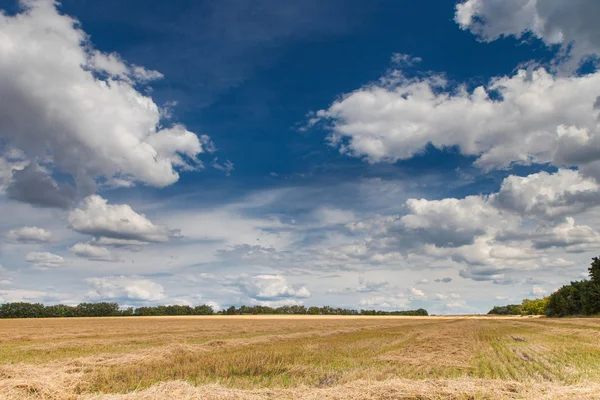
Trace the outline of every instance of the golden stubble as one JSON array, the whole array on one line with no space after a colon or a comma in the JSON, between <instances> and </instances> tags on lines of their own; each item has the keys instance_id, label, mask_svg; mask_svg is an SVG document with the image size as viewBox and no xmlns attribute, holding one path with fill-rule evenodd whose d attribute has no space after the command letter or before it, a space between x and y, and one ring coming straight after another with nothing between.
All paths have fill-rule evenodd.
<instances>
[{"instance_id":1,"label":"golden stubble","mask_svg":"<svg viewBox=\"0 0 600 400\"><path fill-rule=\"evenodd\" d=\"M268 399L372 398L376 399L579 398L597 398L591 388L600 389L600 324L594 319L554 320L522 317L510 318L466 317L385 317L253 316L233 317L208 317L94 318L22 320L0 320L0 399L160 399L164 398L215 399L245 398Z\"/></svg>"}]
</instances>

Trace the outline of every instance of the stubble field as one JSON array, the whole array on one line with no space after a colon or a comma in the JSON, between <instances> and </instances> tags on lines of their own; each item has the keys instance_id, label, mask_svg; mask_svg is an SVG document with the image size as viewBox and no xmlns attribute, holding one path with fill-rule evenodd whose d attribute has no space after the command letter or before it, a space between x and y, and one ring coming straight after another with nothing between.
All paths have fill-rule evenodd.
<instances>
[{"instance_id":1,"label":"stubble field","mask_svg":"<svg viewBox=\"0 0 600 400\"><path fill-rule=\"evenodd\" d=\"M0 320L0 399L209 399L537 399L600 399L600 319L573 319L457 317L235 317L215 316L211 317L154 317Z\"/></svg>"}]
</instances>

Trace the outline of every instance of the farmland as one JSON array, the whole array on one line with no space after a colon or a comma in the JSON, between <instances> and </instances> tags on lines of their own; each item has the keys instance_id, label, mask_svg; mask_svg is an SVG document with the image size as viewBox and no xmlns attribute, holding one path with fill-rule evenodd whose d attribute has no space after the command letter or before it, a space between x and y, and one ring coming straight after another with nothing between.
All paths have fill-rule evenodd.
<instances>
[{"instance_id":1,"label":"farmland","mask_svg":"<svg viewBox=\"0 0 600 400\"><path fill-rule=\"evenodd\" d=\"M215 399L343 399L471 399L564 398L596 399L600 390L600 319L556 319L516 317L425 317L214 316L210 317L144 317L0 320L0 399L160 399L164 398Z\"/></svg>"}]
</instances>

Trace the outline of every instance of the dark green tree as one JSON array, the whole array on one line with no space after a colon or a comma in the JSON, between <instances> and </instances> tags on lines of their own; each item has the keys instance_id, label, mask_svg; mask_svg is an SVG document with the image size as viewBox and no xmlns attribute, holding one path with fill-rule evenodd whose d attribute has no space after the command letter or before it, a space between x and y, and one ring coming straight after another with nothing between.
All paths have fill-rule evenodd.
<instances>
[{"instance_id":1,"label":"dark green tree","mask_svg":"<svg viewBox=\"0 0 600 400\"><path fill-rule=\"evenodd\" d=\"M600 284L600 259L597 257L593 257L591 265L588 270L589 272L590 280L596 284Z\"/></svg>"}]
</instances>

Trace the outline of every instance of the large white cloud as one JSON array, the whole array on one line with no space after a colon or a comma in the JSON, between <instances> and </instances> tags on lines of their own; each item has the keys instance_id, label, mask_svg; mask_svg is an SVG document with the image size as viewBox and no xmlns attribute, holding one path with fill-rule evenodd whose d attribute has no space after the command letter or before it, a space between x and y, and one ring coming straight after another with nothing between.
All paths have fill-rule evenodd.
<instances>
[{"instance_id":1,"label":"large white cloud","mask_svg":"<svg viewBox=\"0 0 600 400\"><path fill-rule=\"evenodd\" d=\"M127 204L108 205L108 201L97 195L93 195L86 198L79 207L71 211L68 217L69 225L73 230L99 238L108 238L125 240L130 243L143 242L165 242L175 234L166 227L154 224L142 214L138 214ZM110 240L104 242L110 243Z\"/></svg>"},{"instance_id":2,"label":"large white cloud","mask_svg":"<svg viewBox=\"0 0 600 400\"><path fill-rule=\"evenodd\" d=\"M76 20L57 11L57 3L51 0L26 0L21 3L24 10L15 16L0 14L0 137L12 146L22 150L31 158L38 158L50 163L61 171L74 177L80 190L86 192L93 190L97 179L101 178L109 184L139 181L157 187L167 186L178 180L177 169L197 169L201 164L196 156L210 144L207 136L200 137L178 124L168 127L161 125L161 110L151 99L139 90L139 86L152 79L160 78L161 74L125 62L116 54L106 54L95 50Z\"/></svg>"},{"instance_id":3,"label":"large white cloud","mask_svg":"<svg viewBox=\"0 0 600 400\"><path fill-rule=\"evenodd\" d=\"M324 122L331 128L330 142L344 153L358 157L364 157L371 162L392 162L410 158L424 150L429 143L440 149L457 145L463 155L477 156L476 165L486 169L505 168L514 163L526 164L551 162L559 166L580 166L584 171L600 177L600 130L598 126L598 111L594 106L600 93L600 72L578 77L556 77L541 67L532 71L520 70L512 76L496 77L487 85L468 90L464 87L452 88L449 82L438 76L409 79L402 76L402 71L391 71L384 80L368 85L345 95L326 109L318 111L311 123Z\"/></svg>"},{"instance_id":4,"label":"large white cloud","mask_svg":"<svg viewBox=\"0 0 600 400\"><path fill-rule=\"evenodd\" d=\"M572 265L549 251L574 252L588 251L599 247L598 232L586 225L578 225L573 217L590 218L597 221L597 201L600 185L593 180L583 177L578 171L560 170L551 174L544 172L532 174L525 177L511 176L504 179L498 192L485 196L468 196L464 198L448 198L440 200L408 199L405 204L406 214L400 215L376 216L370 219L348 224L349 231L366 238L359 253L349 251L345 252L347 257L363 260L374 260L399 259L398 255L407 260L412 256L428 256L432 259L449 260L464 266L460 276L480 281L487 280L502 284L515 283L510 273L534 270L546 267L558 268Z\"/></svg>"},{"instance_id":5,"label":"large white cloud","mask_svg":"<svg viewBox=\"0 0 600 400\"><path fill-rule=\"evenodd\" d=\"M483 234L491 227L498 229L514 225L514 219L509 215L504 215L489 205L487 199L481 196L469 196L463 199L448 198L440 200L410 199L406 202L407 214L401 217L399 227L413 238L417 237L421 240L434 244L440 247L455 247L473 243L474 238Z\"/></svg>"},{"instance_id":6,"label":"large white cloud","mask_svg":"<svg viewBox=\"0 0 600 400\"><path fill-rule=\"evenodd\" d=\"M111 276L107 277L87 278L86 282L91 286L92 290L86 294L86 298L93 300L128 300L151 301L161 300L165 298L164 290L163 286L151 280L136 276Z\"/></svg>"},{"instance_id":7,"label":"large white cloud","mask_svg":"<svg viewBox=\"0 0 600 400\"><path fill-rule=\"evenodd\" d=\"M455 20L462 29L467 29L484 41L492 41L504 36L513 35L520 39L524 34L529 33L540 39L548 46L561 45L564 53L568 52L570 57L570 66L575 67L589 55L600 56L600 32L597 22L600 17L600 4L595 0L466 0L456 5Z\"/></svg>"},{"instance_id":8,"label":"large white cloud","mask_svg":"<svg viewBox=\"0 0 600 400\"><path fill-rule=\"evenodd\" d=\"M5 234L5 241L12 243L43 243L48 242L52 239L52 234L42 228L36 227L31 227L23 227L11 230Z\"/></svg>"},{"instance_id":9,"label":"large white cloud","mask_svg":"<svg viewBox=\"0 0 600 400\"><path fill-rule=\"evenodd\" d=\"M556 219L564 219L565 216L577 214L600 205L600 187L596 181L585 177L577 171L562 169L554 173L541 172L522 177L512 175L504 179L498 192L492 196L492 202L498 207L518 214L524 217L529 217L552 221Z\"/></svg>"}]
</instances>

